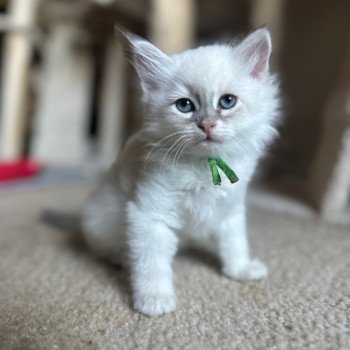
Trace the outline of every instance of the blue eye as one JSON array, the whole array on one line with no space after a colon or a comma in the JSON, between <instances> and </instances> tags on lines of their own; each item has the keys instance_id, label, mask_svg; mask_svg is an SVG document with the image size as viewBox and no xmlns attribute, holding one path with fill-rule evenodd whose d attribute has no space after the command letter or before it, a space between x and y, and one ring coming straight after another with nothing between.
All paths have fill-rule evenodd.
<instances>
[{"instance_id":1,"label":"blue eye","mask_svg":"<svg viewBox=\"0 0 350 350\"><path fill-rule=\"evenodd\" d=\"M233 95L229 94L225 95L223 95L219 100L219 106L223 109L229 109L235 106L237 102L237 97Z\"/></svg>"},{"instance_id":2,"label":"blue eye","mask_svg":"<svg viewBox=\"0 0 350 350\"><path fill-rule=\"evenodd\" d=\"M191 112L195 110L195 107L193 103L190 99L185 98L181 98L176 101L175 104L178 110L183 113L187 113Z\"/></svg>"}]
</instances>

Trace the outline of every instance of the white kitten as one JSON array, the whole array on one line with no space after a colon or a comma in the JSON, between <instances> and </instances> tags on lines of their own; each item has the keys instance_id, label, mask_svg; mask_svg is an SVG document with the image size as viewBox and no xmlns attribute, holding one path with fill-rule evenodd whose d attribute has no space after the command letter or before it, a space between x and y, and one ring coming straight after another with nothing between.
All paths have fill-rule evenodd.
<instances>
[{"instance_id":1,"label":"white kitten","mask_svg":"<svg viewBox=\"0 0 350 350\"><path fill-rule=\"evenodd\" d=\"M147 41L128 33L123 36L142 84L145 116L142 129L129 139L115 164L87 204L83 214L83 226L88 243L99 253L117 261L126 256L130 265L134 307L145 315L158 315L175 310L176 302L172 274L172 260L179 245L183 246L191 242L201 243L211 240L222 263L222 271L226 276L241 280L259 279L267 276L267 269L260 261L251 259L246 234L245 211L245 198L247 187L257 163L266 146L276 134L273 124L278 112L278 89L268 70L268 63L271 51L271 42L268 30L264 28L255 31L239 43L232 45L216 45L203 47L168 56ZM232 185L223 173L221 186L214 185L208 161L208 157L220 157L235 171L240 180Z\"/></svg>"}]
</instances>

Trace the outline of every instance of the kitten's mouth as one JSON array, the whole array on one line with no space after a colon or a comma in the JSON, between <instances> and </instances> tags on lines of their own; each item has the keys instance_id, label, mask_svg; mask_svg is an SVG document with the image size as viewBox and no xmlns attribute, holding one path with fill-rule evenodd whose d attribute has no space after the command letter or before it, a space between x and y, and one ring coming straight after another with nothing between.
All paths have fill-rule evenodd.
<instances>
[{"instance_id":1,"label":"kitten's mouth","mask_svg":"<svg viewBox=\"0 0 350 350\"><path fill-rule=\"evenodd\" d=\"M207 137L201 141L201 143L208 144L212 144L221 143L221 142L210 137Z\"/></svg>"},{"instance_id":2,"label":"kitten's mouth","mask_svg":"<svg viewBox=\"0 0 350 350\"><path fill-rule=\"evenodd\" d=\"M198 144L199 148L206 151L215 150L221 143L221 142L217 140L210 137L206 137L198 142Z\"/></svg>"}]
</instances>

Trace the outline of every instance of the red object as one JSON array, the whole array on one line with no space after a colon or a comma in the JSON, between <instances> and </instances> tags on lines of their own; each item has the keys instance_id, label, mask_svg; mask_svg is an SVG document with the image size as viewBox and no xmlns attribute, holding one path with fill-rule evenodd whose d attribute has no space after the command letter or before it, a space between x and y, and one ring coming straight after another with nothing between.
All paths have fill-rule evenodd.
<instances>
[{"instance_id":1,"label":"red object","mask_svg":"<svg viewBox=\"0 0 350 350\"><path fill-rule=\"evenodd\" d=\"M43 170L43 166L40 162L30 159L22 159L15 161L0 161L0 181L6 181L18 179L18 178L34 176Z\"/></svg>"}]
</instances>

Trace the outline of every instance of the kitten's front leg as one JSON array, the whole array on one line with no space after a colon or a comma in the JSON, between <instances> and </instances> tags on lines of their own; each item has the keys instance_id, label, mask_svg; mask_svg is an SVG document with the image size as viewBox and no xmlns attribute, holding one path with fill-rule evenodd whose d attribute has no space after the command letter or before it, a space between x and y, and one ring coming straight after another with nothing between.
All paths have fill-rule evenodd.
<instances>
[{"instance_id":1,"label":"kitten's front leg","mask_svg":"<svg viewBox=\"0 0 350 350\"><path fill-rule=\"evenodd\" d=\"M164 224L160 222L152 222L145 216L143 221L138 222L134 220L134 224L130 226L129 240L132 285L133 291L133 300L134 308L144 314L150 316L159 315L173 311L176 306L176 299L173 285L172 270L171 262L176 251L177 242L177 238L173 232Z\"/></svg>"},{"instance_id":2,"label":"kitten's front leg","mask_svg":"<svg viewBox=\"0 0 350 350\"><path fill-rule=\"evenodd\" d=\"M231 216L224 220L218 228L217 234L218 242L219 254L223 265L222 269L223 273L229 277L240 280L253 280L267 277L268 271L265 265L258 260L250 258L248 241L246 231L245 209L243 205L235 207Z\"/></svg>"}]
</instances>

